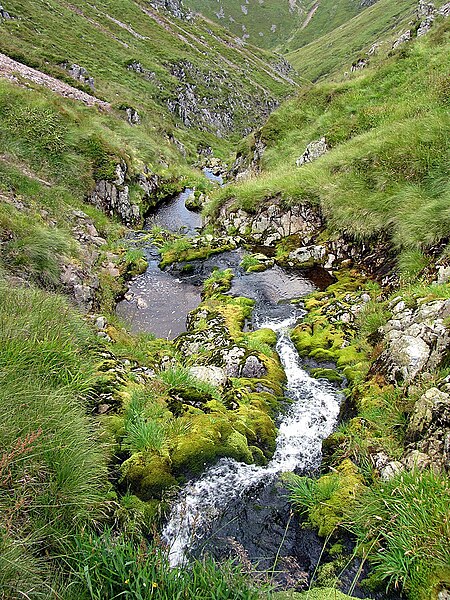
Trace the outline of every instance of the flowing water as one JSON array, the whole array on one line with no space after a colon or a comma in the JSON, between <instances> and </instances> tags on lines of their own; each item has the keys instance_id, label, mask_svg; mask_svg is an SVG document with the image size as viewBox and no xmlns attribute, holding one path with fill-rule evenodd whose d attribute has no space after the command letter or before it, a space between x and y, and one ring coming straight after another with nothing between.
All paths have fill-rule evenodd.
<instances>
[{"instance_id":1,"label":"flowing water","mask_svg":"<svg viewBox=\"0 0 450 600\"><path fill-rule=\"evenodd\" d=\"M170 550L170 560L173 565L182 564L189 554L200 554L204 547L211 552L217 551L225 534L238 542L250 558L273 555L281 542L286 540L285 522L290 510L286 501L281 501L277 485L281 473L288 471L312 474L320 465L322 440L332 432L339 414L340 394L329 381L312 379L306 372L288 332L304 316L304 311L289 300L303 297L315 289L314 281L321 289L332 282L326 272L315 272L316 279L275 266L261 273L246 273L239 267L243 254L241 249L223 253L202 261L192 261L193 271L188 274L178 264L168 271L161 271L158 266L159 256L156 248L150 246L144 249L149 265L146 272L132 281L125 300L118 304L117 313L127 321L132 330L150 332L159 337L174 338L185 329L186 315L200 303L201 284L215 268L232 268L235 274L230 294L250 297L256 301L251 327L256 328L268 327L277 332L277 350L287 378L285 397L290 401L289 408L280 419L275 451L271 461L264 467L240 463L232 459L223 459L209 469L197 480L188 483L178 496L162 535ZM192 236L201 225L201 216L185 208L185 200L193 191L186 191L159 207L146 223L147 228L157 225ZM301 539L292 541L294 546L302 545L305 535L303 531ZM305 552L309 560L312 551L309 547ZM209 171L207 177L214 179Z\"/></svg>"},{"instance_id":2,"label":"flowing water","mask_svg":"<svg viewBox=\"0 0 450 600\"><path fill-rule=\"evenodd\" d=\"M286 395L292 402L290 408L280 421L274 456L267 466L262 467L240 463L232 459L223 459L216 465L208 469L198 480L188 483L181 492L163 531L163 538L169 547L171 564L176 565L183 563L191 549L199 546L206 539L214 537L214 527L223 528L223 515L230 512L230 506L235 506L236 500L247 504L252 502L252 490L261 495L260 486L273 486L281 473L288 471L310 473L320 466L322 440L331 434L338 418L340 402L340 395L329 382L311 378L302 367L301 360L289 336L289 329L298 321L299 311L291 306L286 308L292 314L273 316L257 313L256 317L259 327L270 327L278 333L278 339L276 348L287 376ZM226 518L233 519L231 514Z\"/></svg>"}]
</instances>

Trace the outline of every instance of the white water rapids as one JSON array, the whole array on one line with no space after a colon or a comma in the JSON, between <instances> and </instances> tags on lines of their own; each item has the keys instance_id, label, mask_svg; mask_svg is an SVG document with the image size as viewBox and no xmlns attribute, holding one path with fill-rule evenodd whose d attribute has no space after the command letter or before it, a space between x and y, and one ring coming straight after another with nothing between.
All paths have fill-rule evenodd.
<instances>
[{"instance_id":1,"label":"white water rapids","mask_svg":"<svg viewBox=\"0 0 450 600\"><path fill-rule=\"evenodd\" d=\"M286 395L293 403L280 422L275 452L271 461L264 467L240 463L232 459L223 459L208 469L198 480L188 483L181 491L161 536L169 548L170 563L174 566L181 564L186 560L186 554L195 543L202 539L217 519L226 509L230 502L242 496L262 481L274 481L279 473L296 470L307 473L320 465L322 440L331 434L338 418L341 396L328 381L311 378L301 365L301 360L290 338L288 328L295 324L298 315L283 319L269 318L259 319L258 326L271 328L278 333L277 350L287 378Z\"/></svg>"}]
</instances>

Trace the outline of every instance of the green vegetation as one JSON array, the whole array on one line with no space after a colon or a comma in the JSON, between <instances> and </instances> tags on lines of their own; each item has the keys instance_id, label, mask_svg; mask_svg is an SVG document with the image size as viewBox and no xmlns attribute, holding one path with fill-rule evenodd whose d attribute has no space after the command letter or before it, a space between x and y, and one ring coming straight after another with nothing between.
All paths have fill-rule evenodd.
<instances>
[{"instance_id":1,"label":"green vegetation","mask_svg":"<svg viewBox=\"0 0 450 600\"><path fill-rule=\"evenodd\" d=\"M349 510L350 529L356 536L366 556L373 561L373 579L384 583L386 587L404 590L411 599L423 600L432 597L435 586L439 581L449 582L450 548L450 525L448 521L448 507L450 499L450 483L448 476L427 471L419 472L412 471L400 473L386 482L381 482L364 491L358 499L357 506Z\"/></svg>"},{"instance_id":2,"label":"green vegetation","mask_svg":"<svg viewBox=\"0 0 450 600\"><path fill-rule=\"evenodd\" d=\"M446 76L443 69L446 59L449 24L443 22L427 35L395 52L377 66L340 83L326 83L304 88L297 98L285 104L271 116L258 135L267 146L261 162L262 174L244 183L231 185L219 191L207 209L210 215L225 201L251 212L264 203L279 197L287 206L305 203L319 206L327 221L327 230L323 237L344 236L354 240L367 242L388 235L403 277L410 280L427 264L426 251L446 237L450 226L448 215L448 119L446 85ZM327 139L331 151L315 162L296 169L295 161L303 152L308 143L323 136Z\"/></svg>"},{"instance_id":3,"label":"green vegetation","mask_svg":"<svg viewBox=\"0 0 450 600\"><path fill-rule=\"evenodd\" d=\"M415 15L417 3L413 0L399 0L394 3L387 0L379 0L370 7L346 21L345 14L351 16L351 10L355 11L354 5L350 8L346 2L338 2L338 11L342 13L341 25L332 29L328 24L323 24L328 30L320 37L316 35L312 38L307 36L308 30L299 33L289 45L289 51L287 58L302 76L312 81L316 81L331 75L338 75L350 70L351 65L358 57L365 56L374 43L382 43L382 50L386 52L398 35L408 28L408 23ZM327 9L319 14L326 23L327 15ZM331 19L330 25L334 23ZM307 40L307 45L303 44Z\"/></svg>"}]
</instances>

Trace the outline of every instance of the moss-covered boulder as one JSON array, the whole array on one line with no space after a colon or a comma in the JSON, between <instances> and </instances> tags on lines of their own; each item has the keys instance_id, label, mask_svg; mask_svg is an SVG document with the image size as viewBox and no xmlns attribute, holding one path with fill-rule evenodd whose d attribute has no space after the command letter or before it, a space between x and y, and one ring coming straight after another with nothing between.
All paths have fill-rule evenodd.
<instances>
[{"instance_id":1,"label":"moss-covered boulder","mask_svg":"<svg viewBox=\"0 0 450 600\"><path fill-rule=\"evenodd\" d=\"M177 485L177 481L170 471L170 464L168 459L155 454L145 453L135 453L121 465L122 483L128 487L142 500L161 499L164 492L169 488Z\"/></svg>"}]
</instances>

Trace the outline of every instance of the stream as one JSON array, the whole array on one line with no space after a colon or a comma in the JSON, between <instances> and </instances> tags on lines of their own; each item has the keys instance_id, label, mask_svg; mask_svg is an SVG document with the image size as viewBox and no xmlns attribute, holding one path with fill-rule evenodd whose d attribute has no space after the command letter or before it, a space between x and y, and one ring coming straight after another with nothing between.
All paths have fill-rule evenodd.
<instances>
[{"instance_id":1,"label":"stream","mask_svg":"<svg viewBox=\"0 0 450 600\"><path fill-rule=\"evenodd\" d=\"M158 269L159 256L156 248L144 248L149 265L147 271L130 282L129 292L117 308L118 314L127 321L132 330L150 332L159 337L174 338L185 330L186 315L200 303L201 285L214 268L232 268L235 274L229 294L255 299L255 307L249 329L270 328L278 334L276 348L287 377L285 393L287 409L279 418L275 453L267 466L248 465L231 459L222 459L199 478L188 482L173 501L171 512L162 533L162 539L168 545L171 565L181 565L191 556L201 556L205 551L219 559L237 555L242 559L251 561L262 569L274 568L276 561L291 560L279 569L301 578L319 559L321 544L314 533L301 530L298 525L291 524L291 508L286 494L282 494L282 473L314 474L320 466L322 440L332 433L339 415L341 395L337 387L325 380L314 379L306 372L288 332L301 320L305 312L297 302L316 288L324 288L332 281L326 273L316 272L306 279L301 273L287 271L276 265L261 273L245 273L239 266L244 252L239 249L223 253L201 261L190 261L194 269L186 274L179 265L167 271ZM155 224L192 235L201 224L200 216L186 209L184 203L191 190L186 191L159 208L146 224L149 229Z\"/></svg>"},{"instance_id":2,"label":"stream","mask_svg":"<svg viewBox=\"0 0 450 600\"><path fill-rule=\"evenodd\" d=\"M256 318L260 327L269 327L278 333L276 348L287 377L285 396L293 402L280 421L275 452L272 459L266 467L244 464L231 459L223 459L206 471L198 480L188 483L180 493L162 535L170 550L169 556L172 565L179 565L185 561L190 550L200 548L203 542L210 548L221 542L217 537L231 537L243 547L247 555L252 559L273 561L273 533L270 517L256 528L251 516L260 509L255 508L255 498L267 495L268 488L275 485L281 473L294 471L306 474L314 472L320 465L322 440L331 434L338 418L341 396L329 382L311 378L302 367L301 360L289 336L289 329L298 321L299 313L292 306L286 305L284 311L292 314L266 317L257 314ZM245 529L247 534L238 536ZM266 547L269 540L271 549ZM272 556L267 555L268 550Z\"/></svg>"}]
</instances>

